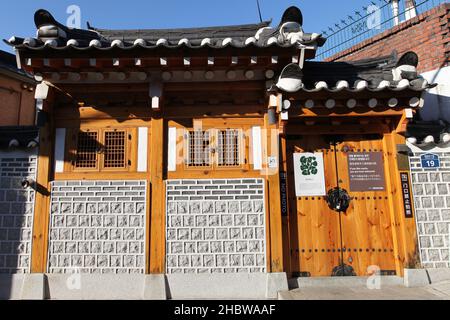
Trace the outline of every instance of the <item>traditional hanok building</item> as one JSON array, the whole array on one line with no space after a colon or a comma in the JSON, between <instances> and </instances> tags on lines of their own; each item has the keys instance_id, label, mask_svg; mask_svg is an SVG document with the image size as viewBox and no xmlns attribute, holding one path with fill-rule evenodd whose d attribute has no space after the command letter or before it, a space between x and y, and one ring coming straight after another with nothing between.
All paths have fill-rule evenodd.
<instances>
[{"instance_id":1,"label":"traditional hanok building","mask_svg":"<svg viewBox=\"0 0 450 320\"><path fill-rule=\"evenodd\" d=\"M37 192L34 219L31 272L44 277L47 298L223 298L276 297L277 291L287 290L287 278L354 275L364 276L380 270L381 274L402 276L404 268L417 262L416 232L403 135L405 119L423 104L422 94L430 85L416 74L417 56L412 51L402 56L393 55L349 63L313 62L317 48L326 42L322 35L303 32L303 19L299 8L291 7L284 14L279 25L271 26L269 22L251 25L161 30L107 30L88 26L87 30L70 29L57 22L47 11L39 10L35 15L37 38L12 38L7 42L15 48L21 67L42 79L36 91L37 105L48 115L46 125L40 129L39 160L37 182L44 189ZM80 273L81 285L76 287L76 273Z\"/></svg>"}]
</instances>

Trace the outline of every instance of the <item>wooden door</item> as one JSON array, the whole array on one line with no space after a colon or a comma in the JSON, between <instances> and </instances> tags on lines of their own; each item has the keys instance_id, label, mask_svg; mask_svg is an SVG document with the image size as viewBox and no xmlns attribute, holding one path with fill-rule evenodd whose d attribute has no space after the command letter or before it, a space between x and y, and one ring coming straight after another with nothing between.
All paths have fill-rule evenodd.
<instances>
[{"instance_id":1,"label":"wooden door","mask_svg":"<svg viewBox=\"0 0 450 320\"><path fill-rule=\"evenodd\" d=\"M337 267L344 265L351 267L355 275L363 276L378 268L386 273L392 273L395 269L393 245L391 225L388 208L388 195L386 191L368 192L351 192L348 169L348 152L383 152L381 138L375 138L359 136L345 136L341 142L335 145L329 142L330 139L324 136L306 136L298 139L289 139L287 149L290 204L290 219L291 269L295 275L304 276L332 276ZM326 188L327 191L338 186L348 191L352 199L350 206L345 213L339 213L331 210L328 206L326 197L296 197L294 180L293 155L300 152L323 152Z\"/></svg>"}]
</instances>

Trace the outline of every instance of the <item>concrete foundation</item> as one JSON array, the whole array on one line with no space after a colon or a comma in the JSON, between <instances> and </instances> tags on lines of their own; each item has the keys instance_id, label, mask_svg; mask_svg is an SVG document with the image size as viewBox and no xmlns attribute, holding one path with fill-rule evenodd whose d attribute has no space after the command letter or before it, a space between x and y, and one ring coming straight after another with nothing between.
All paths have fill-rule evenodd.
<instances>
[{"instance_id":1,"label":"concrete foundation","mask_svg":"<svg viewBox=\"0 0 450 320\"><path fill-rule=\"evenodd\" d=\"M409 288L426 286L427 285L431 284L431 282L428 275L428 271L425 269L405 269L404 274L404 285Z\"/></svg>"},{"instance_id":2,"label":"concrete foundation","mask_svg":"<svg viewBox=\"0 0 450 320\"><path fill-rule=\"evenodd\" d=\"M229 274L176 274L172 275L112 274L104 275L76 273L72 274L50 274L0 275L0 300L41 300L45 299L56 300L154 300L177 299L277 299L279 292L288 290L287 274L283 273Z\"/></svg>"},{"instance_id":3,"label":"concrete foundation","mask_svg":"<svg viewBox=\"0 0 450 320\"><path fill-rule=\"evenodd\" d=\"M4 275L0 276L0 300L41 300L45 299L58 300L151 300L166 299L165 275L105 275L71 274L29 274L27 275Z\"/></svg>"},{"instance_id":4,"label":"concrete foundation","mask_svg":"<svg viewBox=\"0 0 450 320\"><path fill-rule=\"evenodd\" d=\"M41 300L45 298L46 292L46 276L42 274L25 274L23 278L21 293L20 299L25 300Z\"/></svg>"},{"instance_id":5,"label":"concrete foundation","mask_svg":"<svg viewBox=\"0 0 450 320\"><path fill-rule=\"evenodd\" d=\"M382 276L378 278L360 277L328 277L306 278L293 278L289 280L289 285L290 289L303 288L329 288L340 287L338 288L346 287L350 288L354 287L381 286L388 286L403 285L403 280L401 277L393 276Z\"/></svg>"},{"instance_id":6,"label":"concrete foundation","mask_svg":"<svg viewBox=\"0 0 450 320\"><path fill-rule=\"evenodd\" d=\"M289 288L286 273L263 273L243 274L182 274L160 275L126 274L109 274L105 275L89 274L28 274L0 275L0 300L41 300L45 299L58 300L154 300L177 299L277 299L290 289L327 288L350 288L365 287L376 284L373 278L362 277L298 278L289 279ZM424 287L450 281L450 268L442 269L405 269L404 278L394 277L379 277L379 285L384 288L395 287L407 287L411 288Z\"/></svg>"},{"instance_id":7,"label":"concrete foundation","mask_svg":"<svg viewBox=\"0 0 450 320\"><path fill-rule=\"evenodd\" d=\"M167 282L169 298L174 299L276 299L279 292L288 290L288 285L286 273L264 274L266 273L240 274L236 274L175 274L167 275Z\"/></svg>"},{"instance_id":8,"label":"concrete foundation","mask_svg":"<svg viewBox=\"0 0 450 320\"><path fill-rule=\"evenodd\" d=\"M442 282L450 280L450 268L439 268L437 269L405 269L404 282L405 287L419 287Z\"/></svg>"}]
</instances>

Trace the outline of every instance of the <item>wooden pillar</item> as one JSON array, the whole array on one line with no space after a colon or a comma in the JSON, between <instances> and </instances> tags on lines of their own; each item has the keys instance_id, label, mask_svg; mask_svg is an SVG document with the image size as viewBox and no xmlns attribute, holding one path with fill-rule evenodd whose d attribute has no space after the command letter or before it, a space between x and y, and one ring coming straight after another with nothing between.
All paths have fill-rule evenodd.
<instances>
[{"instance_id":1,"label":"wooden pillar","mask_svg":"<svg viewBox=\"0 0 450 320\"><path fill-rule=\"evenodd\" d=\"M266 112L264 119L264 123L266 132L266 149L264 153L265 157L263 161L266 165L265 169L268 189L267 192L268 201L269 221L268 225L269 231L269 237L268 241L270 245L270 268L269 272L277 273L278 272L284 272L283 259L283 242L282 227L281 206L280 183L280 146L278 124L269 124L269 116ZM276 159L276 167L270 168L268 161L269 157Z\"/></svg>"},{"instance_id":2,"label":"wooden pillar","mask_svg":"<svg viewBox=\"0 0 450 320\"><path fill-rule=\"evenodd\" d=\"M165 273L165 197L164 170L163 166L164 162L165 138L165 127L163 118L153 118L151 126L151 137L150 168L151 198L150 219L150 274L161 274Z\"/></svg>"},{"instance_id":3,"label":"wooden pillar","mask_svg":"<svg viewBox=\"0 0 450 320\"><path fill-rule=\"evenodd\" d=\"M44 127L40 128L39 133L39 148L37 168L35 201L34 210L34 215L31 258L31 273L45 273L47 268L48 245L49 233L50 205L50 192L51 188L50 184L53 172L53 168L54 128L51 114L53 99L50 98L45 101L43 109L50 115L48 120Z\"/></svg>"},{"instance_id":4,"label":"wooden pillar","mask_svg":"<svg viewBox=\"0 0 450 320\"><path fill-rule=\"evenodd\" d=\"M405 138L394 131L393 133L385 134L383 140L383 145L387 161L385 161L385 167L387 178L387 188L389 195L389 204L394 245L394 249L397 275L403 276L404 272L404 268L410 267L414 265L418 262L418 251L417 234L415 222L415 218L406 218L403 200L403 195L400 174L405 171L409 176L409 171L404 168L400 168L398 164L398 158L397 145L401 144L405 144Z\"/></svg>"}]
</instances>

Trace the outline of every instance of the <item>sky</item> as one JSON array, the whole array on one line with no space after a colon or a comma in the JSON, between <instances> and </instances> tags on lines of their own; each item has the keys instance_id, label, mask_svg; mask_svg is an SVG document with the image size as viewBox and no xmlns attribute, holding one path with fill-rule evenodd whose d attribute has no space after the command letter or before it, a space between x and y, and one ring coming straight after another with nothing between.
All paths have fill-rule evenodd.
<instances>
[{"instance_id":1,"label":"sky","mask_svg":"<svg viewBox=\"0 0 450 320\"><path fill-rule=\"evenodd\" d=\"M88 0L14 0L12 1L2 1L0 13L0 39L8 39L12 36L27 37L35 36L36 30L33 19L34 13L37 9L45 9L51 12L58 21L65 25L69 16L66 12L69 5L78 5L81 10L81 27L86 29L86 22L90 23L93 27L110 29L169 28L214 26L253 23L260 21L255 0L128 0L124 1ZM260 0L263 21L273 19L273 26L278 24L285 9L292 5L298 6L302 10L304 17L304 32L320 32L350 14L368 4L369 0L348 0L344 1L326 0ZM0 49L11 52L11 48L1 41Z\"/></svg>"}]
</instances>

